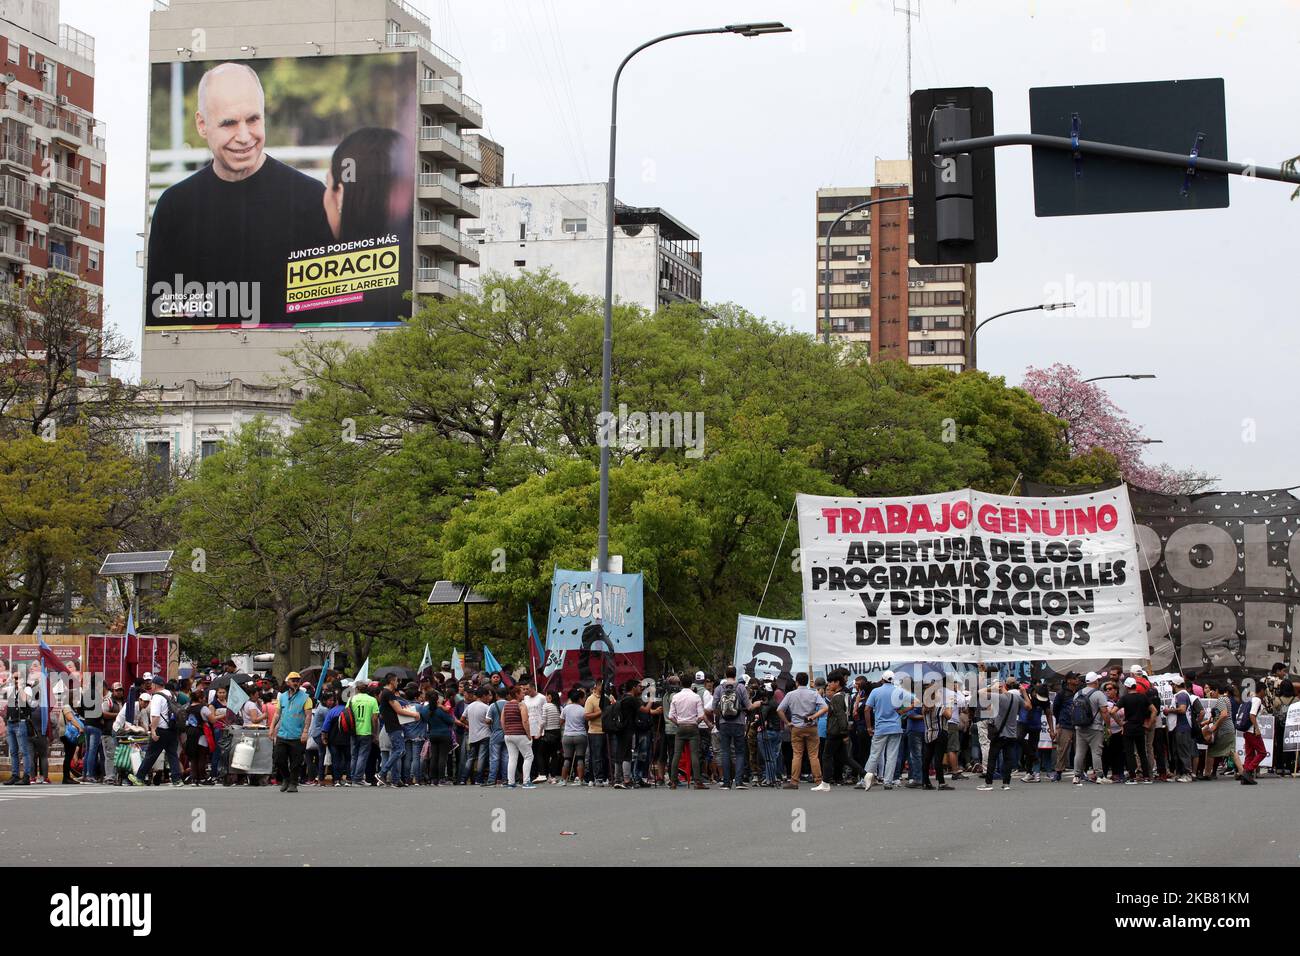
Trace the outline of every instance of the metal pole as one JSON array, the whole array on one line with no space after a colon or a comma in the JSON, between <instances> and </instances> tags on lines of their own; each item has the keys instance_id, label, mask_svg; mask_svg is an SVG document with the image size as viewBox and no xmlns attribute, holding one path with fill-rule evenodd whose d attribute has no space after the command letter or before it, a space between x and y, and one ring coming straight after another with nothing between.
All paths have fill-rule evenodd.
<instances>
[{"instance_id":1,"label":"metal pole","mask_svg":"<svg viewBox=\"0 0 1300 956\"><path fill-rule=\"evenodd\" d=\"M649 47L670 39L688 36L727 33L749 36L790 31L780 23L755 23L673 32L642 43L625 56L615 72L611 89L609 152L606 197L606 237L604 303L604 334L602 348L602 402L598 440L600 445L599 486L598 571L604 573L608 566L608 513L610 441L600 436L600 428L608 428L610 417L612 365L612 319L617 113L618 84L624 68L636 54Z\"/></svg>"},{"instance_id":2,"label":"metal pole","mask_svg":"<svg viewBox=\"0 0 1300 956\"><path fill-rule=\"evenodd\" d=\"M975 337L979 329L993 320L1007 315L1030 311L1044 310L1046 303L1033 306L1014 309L998 313L983 320L974 326L968 336L967 343L968 368L974 369L973 356Z\"/></svg>"},{"instance_id":3,"label":"metal pole","mask_svg":"<svg viewBox=\"0 0 1300 956\"><path fill-rule=\"evenodd\" d=\"M1300 184L1300 173L1290 173L1279 168L1242 164L1199 156L1194 160L1188 155L1086 140L1080 140L1076 146L1069 137L1060 137L1041 134L1000 134L991 136L952 141L935 145L934 150L939 156L1010 145L1025 145L1099 155L1145 163L1190 168L1200 171Z\"/></svg>"},{"instance_id":4,"label":"metal pole","mask_svg":"<svg viewBox=\"0 0 1300 956\"><path fill-rule=\"evenodd\" d=\"M909 201L914 197L910 195L870 199L850 207L843 211L833 222L827 232L825 239L825 275L826 302L823 312L823 342L829 346L831 340L830 336L831 322L830 318L831 254L832 250L831 239L835 229L843 219L853 212L883 203Z\"/></svg>"}]
</instances>

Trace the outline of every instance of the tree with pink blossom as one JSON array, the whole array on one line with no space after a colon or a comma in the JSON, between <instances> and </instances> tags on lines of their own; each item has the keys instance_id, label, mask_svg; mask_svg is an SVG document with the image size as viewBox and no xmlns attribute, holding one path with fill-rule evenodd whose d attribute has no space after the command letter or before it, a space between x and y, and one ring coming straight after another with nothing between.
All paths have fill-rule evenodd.
<instances>
[{"instance_id":1,"label":"tree with pink blossom","mask_svg":"<svg viewBox=\"0 0 1300 956\"><path fill-rule=\"evenodd\" d=\"M1076 369L1063 363L1057 363L1047 368L1029 367L1020 386L1033 397L1046 412L1061 421L1062 437L1074 458L1100 449L1114 458L1124 479L1131 484L1154 491L1170 494L1192 494L1209 489L1218 479L1204 473L1189 469L1177 470L1166 464L1150 465L1143 461L1142 453L1146 440L1142 432L1111 400L1103 388L1083 380Z\"/></svg>"}]
</instances>

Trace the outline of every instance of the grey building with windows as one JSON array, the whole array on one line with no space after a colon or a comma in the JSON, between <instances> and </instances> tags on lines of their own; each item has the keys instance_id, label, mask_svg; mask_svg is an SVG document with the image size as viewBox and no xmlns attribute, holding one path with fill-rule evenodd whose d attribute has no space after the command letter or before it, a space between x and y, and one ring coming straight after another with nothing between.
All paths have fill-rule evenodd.
<instances>
[{"instance_id":1,"label":"grey building with windows","mask_svg":"<svg viewBox=\"0 0 1300 956\"><path fill-rule=\"evenodd\" d=\"M603 183L507 186L479 189L481 217L465 224L466 233L478 242L479 268L465 270L467 276L494 274L508 275L547 269L585 295L604 296L607 194ZM674 302L700 302L702 279L699 234L659 207L635 207L615 202L614 296L617 301L637 304L650 311Z\"/></svg>"}]
</instances>

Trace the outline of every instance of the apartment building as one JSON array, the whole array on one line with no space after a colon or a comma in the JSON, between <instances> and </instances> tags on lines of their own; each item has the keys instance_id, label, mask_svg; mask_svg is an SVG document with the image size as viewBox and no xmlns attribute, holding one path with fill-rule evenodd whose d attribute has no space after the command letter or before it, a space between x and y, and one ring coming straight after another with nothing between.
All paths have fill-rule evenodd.
<instances>
[{"instance_id":1,"label":"apartment building","mask_svg":"<svg viewBox=\"0 0 1300 956\"><path fill-rule=\"evenodd\" d=\"M465 224L467 233L479 242L479 273L511 275L547 269L585 295L604 296L607 188L605 183L579 183L508 186L479 189L481 218ZM697 302L701 300L702 265L698 234L659 207L634 207L616 202L613 291L616 301L637 304L650 311L673 302Z\"/></svg>"},{"instance_id":2,"label":"apartment building","mask_svg":"<svg viewBox=\"0 0 1300 956\"><path fill-rule=\"evenodd\" d=\"M817 334L823 338L828 305L831 337L868 344L872 360L903 359L914 365L938 365L959 372L967 368L966 337L975 322L975 265L923 266L914 261L910 206L904 201L882 203L845 216L831 234L830 269L826 265L826 237L836 219L846 210L869 199L907 196L911 190L909 161L876 160L874 186L825 188L817 191Z\"/></svg>"},{"instance_id":3,"label":"apartment building","mask_svg":"<svg viewBox=\"0 0 1300 956\"><path fill-rule=\"evenodd\" d=\"M59 21L59 0L36 3L0 3L0 295L16 298L31 278L59 275L74 281L86 292L88 328L102 329L106 162L104 125L95 118L95 38ZM111 369L82 367L85 374L109 374Z\"/></svg>"}]
</instances>

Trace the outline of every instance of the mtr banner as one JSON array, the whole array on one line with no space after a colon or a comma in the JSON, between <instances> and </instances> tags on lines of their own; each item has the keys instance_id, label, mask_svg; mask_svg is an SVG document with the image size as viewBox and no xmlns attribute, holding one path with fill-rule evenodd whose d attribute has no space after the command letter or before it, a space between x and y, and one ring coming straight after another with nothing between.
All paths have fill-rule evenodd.
<instances>
[{"instance_id":1,"label":"mtr banner","mask_svg":"<svg viewBox=\"0 0 1300 956\"><path fill-rule=\"evenodd\" d=\"M1122 487L1063 498L1008 497L967 490L905 498L857 499L800 495L797 502L805 616L812 667L859 669L862 662L890 659L965 662L1147 658L1147 638L1133 522L1127 490Z\"/></svg>"},{"instance_id":2,"label":"mtr banner","mask_svg":"<svg viewBox=\"0 0 1300 956\"><path fill-rule=\"evenodd\" d=\"M404 298L412 283L418 89L414 50L370 54L228 60L189 60L151 65L148 221L145 310L146 330L296 329L396 325L410 315L411 304Z\"/></svg>"}]
</instances>

